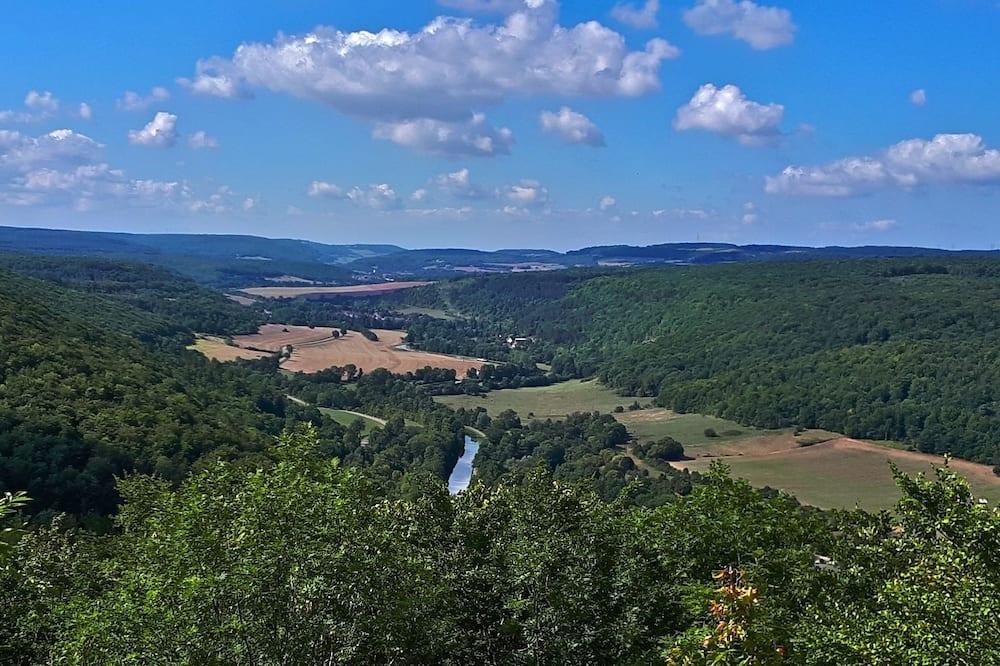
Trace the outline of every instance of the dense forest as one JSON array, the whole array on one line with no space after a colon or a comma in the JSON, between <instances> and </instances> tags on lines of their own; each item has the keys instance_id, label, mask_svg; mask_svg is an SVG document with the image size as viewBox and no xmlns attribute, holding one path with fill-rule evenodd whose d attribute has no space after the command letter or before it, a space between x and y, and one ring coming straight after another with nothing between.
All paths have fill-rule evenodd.
<instances>
[{"instance_id":1,"label":"dense forest","mask_svg":"<svg viewBox=\"0 0 1000 666\"><path fill-rule=\"evenodd\" d=\"M415 343L427 349L484 348L509 334L532 337L528 351L559 375L596 376L625 394L656 396L661 405L683 412L704 412L767 428L796 425L825 428L853 436L904 441L928 452L950 453L981 462L1000 463L1000 355L1000 261L980 259L932 258L859 261L746 264L624 271L604 275L570 271L553 274L521 274L442 283L402 297L427 305L445 305L466 315L471 324L425 321L416 332Z\"/></svg>"},{"instance_id":2,"label":"dense forest","mask_svg":"<svg viewBox=\"0 0 1000 666\"><path fill-rule=\"evenodd\" d=\"M520 275L440 284L411 296L471 316L455 321L400 314L415 344L491 344L501 353L507 335L527 336L530 342L476 377L429 369L401 375L346 366L308 375L283 373L274 358L219 364L186 349L196 330L228 335L253 329L263 316L166 269L107 260L0 256L0 663L6 664L467 664L1000 664L994 631L1000 614L1000 511L972 497L966 483L946 468L934 480L896 476L904 497L892 514L816 510L779 491L753 489L716 463L706 475L638 466L624 448L630 433L606 413L574 414L563 420L522 422L515 413L449 409L432 399L442 389L476 390L587 373L670 404L739 405L731 393L794 423L807 421L762 390L766 382L816 408L815 419L833 418L837 383L857 392L902 366L878 369L890 357L914 373L904 393L889 391L883 402L917 411L945 402L973 429L993 425L989 404L992 265L984 262L827 264ZM306 316L366 322L394 321L391 303L322 306L281 305ZM481 441L470 490L450 497L445 484L470 432ZM667 439L636 448L651 462L683 455L679 444ZM804 358L868 351L872 365L805 363ZM331 410L352 410L385 420L381 427L337 423ZM969 433L944 418L935 426L961 443ZM793 391L810 378L824 389L819 397ZM759 373L752 388L738 384L739 372ZM931 438L927 418L912 439ZM865 292L834 295L845 283Z\"/></svg>"},{"instance_id":3,"label":"dense forest","mask_svg":"<svg viewBox=\"0 0 1000 666\"><path fill-rule=\"evenodd\" d=\"M400 497L387 497L361 473L325 456L314 432L307 429L284 435L273 451L275 465L253 471L220 461L189 476L176 490L158 478L138 476L119 482L124 503L111 534L98 535L54 525L23 532L7 517L18 538L0 553L0 662L8 664L331 664L655 664L999 664L995 622L1000 615L1000 513L973 500L963 482L944 470L937 480L898 479L904 492L896 516L807 512L783 495L767 496L715 470L687 496L656 508L605 502L583 488L559 482L542 470L449 498L442 486L412 479Z\"/></svg>"}]
</instances>

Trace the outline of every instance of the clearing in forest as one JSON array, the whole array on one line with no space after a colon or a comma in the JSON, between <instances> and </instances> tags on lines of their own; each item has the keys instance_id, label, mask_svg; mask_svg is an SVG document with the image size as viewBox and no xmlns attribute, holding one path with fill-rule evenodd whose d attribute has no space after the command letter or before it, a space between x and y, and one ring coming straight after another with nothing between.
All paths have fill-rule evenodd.
<instances>
[{"instance_id":1,"label":"clearing in forest","mask_svg":"<svg viewBox=\"0 0 1000 666\"><path fill-rule=\"evenodd\" d=\"M756 487L769 486L787 491L804 503L823 508L853 508L856 504L868 510L891 509L900 496L891 474L888 462L893 462L903 471L911 475L920 472L932 473L933 468L944 464L943 457L897 449L875 443L840 437L812 445L781 449L767 453L749 448L743 454L701 458L678 462L673 465L696 471L705 471L713 460L719 460L730 467L733 475L745 479ZM1000 480L988 466L952 458L949 466L969 481L976 496L987 498L992 504L1000 500ZM746 440L749 447L753 446L753 440Z\"/></svg>"},{"instance_id":2,"label":"clearing in forest","mask_svg":"<svg viewBox=\"0 0 1000 666\"><path fill-rule=\"evenodd\" d=\"M248 359L252 360L269 356L269 353L239 347L228 344L224 339L214 336L198 337L193 345L189 345L187 349L199 352L209 358L225 362L234 361L238 359Z\"/></svg>"},{"instance_id":3,"label":"clearing in forest","mask_svg":"<svg viewBox=\"0 0 1000 666\"><path fill-rule=\"evenodd\" d=\"M575 412L597 412L609 413L618 405L626 407L637 398L623 397L594 380L571 380L548 386L498 390L490 392L484 396L441 396L434 399L454 409L462 408L473 409L479 406L485 407L490 415L494 416L508 409L515 411L523 419L561 419ZM651 404L650 398L638 398L641 405Z\"/></svg>"},{"instance_id":4,"label":"clearing in forest","mask_svg":"<svg viewBox=\"0 0 1000 666\"><path fill-rule=\"evenodd\" d=\"M401 349L405 332L392 330L375 330L378 341L372 341L355 331L350 331L345 335L336 337L333 328L268 324L260 327L257 334L233 337L234 347L229 347L225 343L197 349L207 356L223 361L238 358L256 358L280 352L286 346L292 346L292 355L281 363L282 368L292 372L313 373L332 367L344 367L351 364L367 373L380 367L395 373L411 372L427 367L454 369L459 377L463 377L469 368L480 368L487 362L483 360Z\"/></svg>"},{"instance_id":5,"label":"clearing in forest","mask_svg":"<svg viewBox=\"0 0 1000 666\"><path fill-rule=\"evenodd\" d=\"M362 297L383 294L418 287L426 286L433 283L426 281L401 281L397 282L329 287L260 287L241 289L245 293L266 298L284 298L334 296L349 296Z\"/></svg>"}]
</instances>

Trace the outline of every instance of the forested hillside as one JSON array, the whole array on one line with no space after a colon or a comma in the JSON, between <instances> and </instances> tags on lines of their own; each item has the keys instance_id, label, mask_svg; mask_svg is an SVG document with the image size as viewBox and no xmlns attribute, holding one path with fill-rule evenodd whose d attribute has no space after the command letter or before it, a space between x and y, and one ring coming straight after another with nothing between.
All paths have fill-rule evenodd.
<instances>
[{"instance_id":1,"label":"forested hillside","mask_svg":"<svg viewBox=\"0 0 1000 666\"><path fill-rule=\"evenodd\" d=\"M534 337L531 349L538 360L550 362L556 374L595 375L624 392L657 397L662 405L681 411L705 412L763 427L800 425L844 432L852 436L907 441L928 452L951 453L982 462L1000 463L1000 351L1000 261L937 258L923 259L679 267L602 275L568 272L557 275L524 274L446 283L404 297L447 304L466 315L472 323L424 322L417 331L416 342L429 349L464 345L476 349L507 334Z\"/></svg>"}]
</instances>

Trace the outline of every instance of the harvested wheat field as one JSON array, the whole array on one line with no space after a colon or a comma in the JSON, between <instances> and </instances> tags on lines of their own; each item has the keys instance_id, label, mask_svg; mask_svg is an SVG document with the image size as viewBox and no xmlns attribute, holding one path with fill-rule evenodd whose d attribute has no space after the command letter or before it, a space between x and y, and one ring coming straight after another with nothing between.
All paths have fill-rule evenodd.
<instances>
[{"instance_id":1,"label":"harvested wheat field","mask_svg":"<svg viewBox=\"0 0 1000 666\"><path fill-rule=\"evenodd\" d=\"M359 332L350 331L344 336L334 337L334 329L325 327L288 326L280 324L268 324L260 327L258 334L233 337L236 347L210 346L198 349L208 356L222 360L233 360L240 351L261 355L280 352L286 346L292 346L292 355L280 364L283 369L293 372L312 373L336 366L343 367L351 364L367 372L381 367L400 374L428 367L454 369L459 376L464 376L469 368L482 368L486 360L407 350L401 347L406 332L391 330L374 330L379 341L370 341Z\"/></svg>"},{"instance_id":2,"label":"harvested wheat field","mask_svg":"<svg viewBox=\"0 0 1000 666\"><path fill-rule=\"evenodd\" d=\"M245 293L266 298L290 298L316 296L353 296L362 297L383 294L418 287L426 286L433 283L426 281L400 281L384 283L343 286L327 287L261 287L241 289Z\"/></svg>"}]
</instances>

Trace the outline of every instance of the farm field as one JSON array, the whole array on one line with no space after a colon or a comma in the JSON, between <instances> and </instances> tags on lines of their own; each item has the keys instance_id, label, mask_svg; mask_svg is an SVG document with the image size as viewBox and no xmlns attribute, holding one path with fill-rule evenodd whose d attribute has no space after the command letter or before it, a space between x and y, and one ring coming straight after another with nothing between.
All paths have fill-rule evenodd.
<instances>
[{"instance_id":1,"label":"farm field","mask_svg":"<svg viewBox=\"0 0 1000 666\"><path fill-rule=\"evenodd\" d=\"M328 416L338 423L344 426L349 426L356 421L362 421L364 428L364 433L368 434L374 429L383 426L385 423L382 419L347 410L342 410L327 408L319 408L320 412Z\"/></svg>"},{"instance_id":2,"label":"farm field","mask_svg":"<svg viewBox=\"0 0 1000 666\"><path fill-rule=\"evenodd\" d=\"M381 367L395 373L412 372L427 366L454 369L462 377L469 368L481 368L486 361L439 354L398 349L405 335L404 331L374 330L379 341L371 341L356 331L349 331L346 335L335 339L332 328L268 324L261 327L257 334L233 337L236 347L229 346L221 341L196 348L210 358L226 361L242 358L258 358L269 353L277 353L285 346L292 345L291 357L282 362L281 367L291 372L313 373L335 366L343 367L351 364L367 372Z\"/></svg>"},{"instance_id":3,"label":"farm field","mask_svg":"<svg viewBox=\"0 0 1000 666\"><path fill-rule=\"evenodd\" d=\"M426 281L400 281L374 284L326 287L261 287L247 288L240 290L244 293L265 298L293 298L307 296L340 295L349 296L362 296L383 294L406 289L425 286L433 283Z\"/></svg>"},{"instance_id":4,"label":"farm field","mask_svg":"<svg viewBox=\"0 0 1000 666\"><path fill-rule=\"evenodd\" d=\"M856 504L868 510L890 509L900 497L887 464L891 461L908 474L931 472L934 465L943 465L944 459L937 456L901 450L847 438L838 438L823 443L759 454L735 455L714 458L706 457L673 464L696 472L706 470L713 460L720 460L730 467L734 476L743 478L758 487L769 486L782 489L794 495L802 502L823 508L853 508ZM974 494L995 503L1000 501L1000 481L988 466L952 458L951 467L970 481Z\"/></svg>"},{"instance_id":5,"label":"farm field","mask_svg":"<svg viewBox=\"0 0 1000 666\"><path fill-rule=\"evenodd\" d=\"M189 350L197 351L207 357L223 362L229 362L241 359L256 359L269 356L269 353L228 345L225 340L214 336L198 337L194 344L187 346Z\"/></svg>"},{"instance_id":6,"label":"farm field","mask_svg":"<svg viewBox=\"0 0 1000 666\"><path fill-rule=\"evenodd\" d=\"M494 391L482 396L441 396L434 399L454 409L463 407L470 409L480 406L485 407L490 415L494 416L508 409L515 411L523 418L548 419L561 419L572 413L593 411L610 412L619 404L626 407L637 398L619 396L613 391L595 381L571 380L544 387L531 387ZM651 398L639 398L640 404L651 404Z\"/></svg>"},{"instance_id":7,"label":"farm field","mask_svg":"<svg viewBox=\"0 0 1000 666\"><path fill-rule=\"evenodd\" d=\"M731 467L733 475L747 480L754 486L780 488L794 495L802 502L823 508L851 508L857 505L873 510L892 508L899 496L887 463L892 461L909 474L931 470L933 465L943 465L943 458L846 438L838 433L821 430L805 430L797 435L790 429L767 431L711 416L698 414L678 414L666 409L649 408L614 414L638 441L647 441L669 436L682 443L689 459L673 465L696 471L706 471L712 461L721 461ZM628 406L636 398L620 396L595 381L572 380L551 386L501 390L482 396L441 396L434 399L453 408L484 406L492 416L511 408L524 419L562 418L575 411L597 411L609 413L618 405ZM952 467L968 479L976 493L993 501L1000 501L1000 481L988 466L952 459ZM706 437L705 428L712 428L719 437ZM640 404L648 404L650 399L639 399Z\"/></svg>"}]
</instances>

